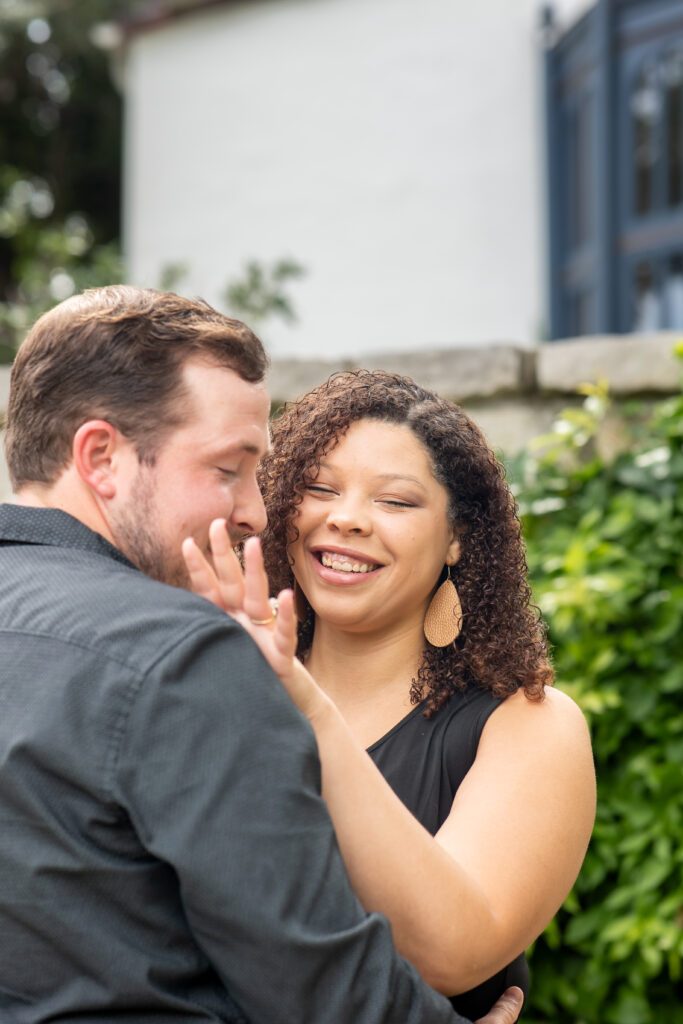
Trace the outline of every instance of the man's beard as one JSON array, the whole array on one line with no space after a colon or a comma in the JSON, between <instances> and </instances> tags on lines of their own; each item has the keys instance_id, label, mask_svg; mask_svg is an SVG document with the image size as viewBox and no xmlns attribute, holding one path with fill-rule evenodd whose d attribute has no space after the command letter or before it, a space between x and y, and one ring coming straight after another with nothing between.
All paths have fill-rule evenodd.
<instances>
[{"instance_id":1,"label":"man's beard","mask_svg":"<svg viewBox=\"0 0 683 1024\"><path fill-rule=\"evenodd\" d=\"M155 580L190 590L190 580L180 549L171 551L165 546L159 526L159 517L156 502L154 474L150 468L141 466L133 483L128 503L109 520L115 544L124 555L141 571Z\"/></svg>"}]
</instances>

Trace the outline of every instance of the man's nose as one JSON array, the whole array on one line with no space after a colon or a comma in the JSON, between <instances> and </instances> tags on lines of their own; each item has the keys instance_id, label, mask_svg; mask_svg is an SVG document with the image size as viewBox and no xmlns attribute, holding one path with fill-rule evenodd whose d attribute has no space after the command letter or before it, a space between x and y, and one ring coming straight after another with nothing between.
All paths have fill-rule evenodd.
<instances>
[{"instance_id":1,"label":"man's nose","mask_svg":"<svg viewBox=\"0 0 683 1024\"><path fill-rule=\"evenodd\" d=\"M259 488L255 481L241 489L234 507L231 519L231 536L237 538L234 542L241 540L246 535L259 534L264 530L267 523L267 519L264 502Z\"/></svg>"}]
</instances>

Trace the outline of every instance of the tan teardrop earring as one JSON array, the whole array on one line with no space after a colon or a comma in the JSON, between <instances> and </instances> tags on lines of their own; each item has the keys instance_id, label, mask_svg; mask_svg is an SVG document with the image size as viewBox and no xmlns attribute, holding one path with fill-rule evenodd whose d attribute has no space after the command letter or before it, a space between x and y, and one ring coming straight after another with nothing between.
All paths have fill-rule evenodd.
<instances>
[{"instance_id":1,"label":"tan teardrop earring","mask_svg":"<svg viewBox=\"0 0 683 1024\"><path fill-rule=\"evenodd\" d=\"M456 588L451 578L451 568L447 565L447 578L439 587L432 598L426 614L423 627L425 636L428 642L435 647L445 647L454 642L462 629L462 608Z\"/></svg>"}]
</instances>

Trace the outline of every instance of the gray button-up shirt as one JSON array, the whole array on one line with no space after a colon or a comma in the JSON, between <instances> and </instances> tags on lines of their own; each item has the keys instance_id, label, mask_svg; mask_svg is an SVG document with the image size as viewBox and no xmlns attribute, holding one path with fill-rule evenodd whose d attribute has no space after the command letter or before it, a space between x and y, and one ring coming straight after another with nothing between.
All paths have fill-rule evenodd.
<instances>
[{"instance_id":1,"label":"gray button-up shirt","mask_svg":"<svg viewBox=\"0 0 683 1024\"><path fill-rule=\"evenodd\" d=\"M351 891L320 791L319 764L313 734L243 629L200 597L147 579L104 539L60 510L0 506L0 1021L4 1024L127 1022L138 1024L206 1021L293 1024L453 1022L461 1019L393 950L388 923L380 915L366 915Z\"/></svg>"}]
</instances>

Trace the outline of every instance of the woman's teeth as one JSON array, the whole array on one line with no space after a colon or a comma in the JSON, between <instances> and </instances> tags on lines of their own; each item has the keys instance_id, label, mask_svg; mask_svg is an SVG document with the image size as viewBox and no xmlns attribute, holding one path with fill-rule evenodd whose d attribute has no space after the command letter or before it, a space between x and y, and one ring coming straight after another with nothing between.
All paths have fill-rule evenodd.
<instances>
[{"instance_id":1,"label":"woman's teeth","mask_svg":"<svg viewBox=\"0 0 683 1024\"><path fill-rule=\"evenodd\" d=\"M321 561L324 566L338 571L356 573L365 573L373 571L377 566L373 563L365 563L353 562L337 554L321 553Z\"/></svg>"}]
</instances>

